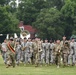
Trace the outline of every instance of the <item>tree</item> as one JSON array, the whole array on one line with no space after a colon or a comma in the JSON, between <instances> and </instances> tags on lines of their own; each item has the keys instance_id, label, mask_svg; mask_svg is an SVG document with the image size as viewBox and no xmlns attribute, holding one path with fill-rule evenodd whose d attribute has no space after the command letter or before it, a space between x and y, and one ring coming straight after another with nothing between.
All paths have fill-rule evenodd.
<instances>
[{"instance_id":1,"label":"tree","mask_svg":"<svg viewBox=\"0 0 76 75\"><path fill-rule=\"evenodd\" d=\"M67 36L68 40L72 34L72 33L76 33L75 29L76 30L75 26L76 28L76 3L74 1L68 0L66 2L65 0L65 4L62 8L61 11L63 15L64 28L65 32L65 36Z\"/></svg>"},{"instance_id":2,"label":"tree","mask_svg":"<svg viewBox=\"0 0 76 75\"><path fill-rule=\"evenodd\" d=\"M45 38L50 39L50 38L57 39L61 39L64 34L64 31L62 27L61 18L61 13L55 8L51 8L49 9L43 9L40 13L36 20L37 21L33 23L34 27L36 27L38 30L39 31L38 36L45 39Z\"/></svg>"},{"instance_id":3,"label":"tree","mask_svg":"<svg viewBox=\"0 0 76 75\"><path fill-rule=\"evenodd\" d=\"M5 34L6 32L6 34L9 33L19 32L18 23L19 23L18 18L17 20L14 14L13 15L10 13L8 13L5 6L4 7L0 6L0 31L1 29L0 33L1 33ZM17 29L18 29L18 30L17 31Z\"/></svg>"},{"instance_id":4,"label":"tree","mask_svg":"<svg viewBox=\"0 0 76 75\"><path fill-rule=\"evenodd\" d=\"M58 10L62 10L61 9L64 4L64 1L66 0L46 0L47 4L48 9L49 8L54 7L58 9Z\"/></svg>"}]
</instances>

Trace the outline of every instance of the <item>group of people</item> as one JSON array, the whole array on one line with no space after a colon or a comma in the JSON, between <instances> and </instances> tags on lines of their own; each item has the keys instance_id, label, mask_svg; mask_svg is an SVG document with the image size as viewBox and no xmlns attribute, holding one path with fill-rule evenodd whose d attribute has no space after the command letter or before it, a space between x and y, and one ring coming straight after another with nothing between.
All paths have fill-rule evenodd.
<instances>
[{"instance_id":1,"label":"group of people","mask_svg":"<svg viewBox=\"0 0 76 75\"><path fill-rule=\"evenodd\" d=\"M58 67L59 69L60 65L63 65L64 67L67 66L73 65L72 66L76 65L76 44L75 39L68 40L67 41L65 36L64 35L63 40L57 40L53 42L52 40L48 41L46 38L46 40L42 40L39 38L32 39L28 38L29 39L24 38L24 39L19 38L15 38L15 40L12 36L9 40L5 39L4 42L0 45L1 51L1 52L4 62L5 63L7 68L11 66L15 67L15 65L19 65L21 62L25 64L25 65L30 64L35 64L36 67L40 65L45 65L43 64L47 65L51 64L55 64L57 65L57 69Z\"/></svg>"}]
</instances>

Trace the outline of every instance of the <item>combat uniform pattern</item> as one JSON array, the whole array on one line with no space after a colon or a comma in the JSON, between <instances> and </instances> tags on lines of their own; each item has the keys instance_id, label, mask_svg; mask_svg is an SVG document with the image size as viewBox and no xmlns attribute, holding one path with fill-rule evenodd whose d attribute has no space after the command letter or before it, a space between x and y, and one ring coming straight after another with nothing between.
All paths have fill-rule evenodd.
<instances>
[{"instance_id":1,"label":"combat uniform pattern","mask_svg":"<svg viewBox=\"0 0 76 75\"><path fill-rule=\"evenodd\" d=\"M18 41L18 45L17 43L15 51L16 53L16 64L19 65L21 58L21 46Z\"/></svg>"},{"instance_id":2,"label":"combat uniform pattern","mask_svg":"<svg viewBox=\"0 0 76 75\"><path fill-rule=\"evenodd\" d=\"M54 43L50 43L50 55L49 53L50 57L50 63L53 63L51 64L55 63L54 60L55 60L54 51L55 44Z\"/></svg>"},{"instance_id":3,"label":"combat uniform pattern","mask_svg":"<svg viewBox=\"0 0 76 75\"><path fill-rule=\"evenodd\" d=\"M38 66L39 64L39 56L38 45L38 41L34 41L33 44L33 49L34 61L35 65Z\"/></svg>"},{"instance_id":4,"label":"combat uniform pattern","mask_svg":"<svg viewBox=\"0 0 76 75\"><path fill-rule=\"evenodd\" d=\"M45 43L45 60L46 64L49 64L49 53L50 47L50 43L46 42L48 43Z\"/></svg>"},{"instance_id":5,"label":"combat uniform pattern","mask_svg":"<svg viewBox=\"0 0 76 75\"><path fill-rule=\"evenodd\" d=\"M69 43L66 41L63 48L62 52L63 56L63 63L65 67L68 63L68 57L70 48L69 47Z\"/></svg>"},{"instance_id":6,"label":"combat uniform pattern","mask_svg":"<svg viewBox=\"0 0 76 75\"><path fill-rule=\"evenodd\" d=\"M55 62L58 67L60 65L61 55L61 44L57 44L56 42L55 47L55 53L54 51L55 58Z\"/></svg>"},{"instance_id":7,"label":"combat uniform pattern","mask_svg":"<svg viewBox=\"0 0 76 75\"><path fill-rule=\"evenodd\" d=\"M7 45L4 41L2 44L2 55L5 65L7 62Z\"/></svg>"},{"instance_id":8,"label":"combat uniform pattern","mask_svg":"<svg viewBox=\"0 0 76 75\"><path fill-rule=\"evenodd\" d=\"M42 64L45 63L45 43L42 43L42 51L41 58L41 62Z\"/></svg>"}]
</instances>

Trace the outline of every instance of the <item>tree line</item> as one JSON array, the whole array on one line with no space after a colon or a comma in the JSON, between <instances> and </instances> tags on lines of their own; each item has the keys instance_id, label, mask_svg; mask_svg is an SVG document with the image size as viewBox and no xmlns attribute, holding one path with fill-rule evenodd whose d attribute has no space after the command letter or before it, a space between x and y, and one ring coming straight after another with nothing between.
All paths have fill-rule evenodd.
<instances>
[{"instance_id":1,"label":"tree line","mask_svg":"<svg viewBox=\"0 0 76 75\"><path fill-rule=\"evenodd\" d=\"M19 2L20 2L18 6L17 7L16 0L1 0L0 3L0 33L6 34L9 33L11 34L15 32L17 33L21 32L20 31L18 27L18 25L20 21L23 21L25 25L31 25L37 29L38 31L37 36L43 39L60 39L63 37L61 36L66 36L67 38L68 39L69 39L71 35L76 35L76 0L19 0Z\"/></svg>"}]
</instances>

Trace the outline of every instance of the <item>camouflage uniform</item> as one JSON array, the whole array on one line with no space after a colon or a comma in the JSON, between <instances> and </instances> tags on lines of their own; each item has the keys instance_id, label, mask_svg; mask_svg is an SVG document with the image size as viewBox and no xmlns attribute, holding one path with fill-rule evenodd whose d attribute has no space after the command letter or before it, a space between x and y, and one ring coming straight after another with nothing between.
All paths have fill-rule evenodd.
<instances>
[{"instance_id":1,"label":"camouflage uniform","mask_svg":"<svg viewBox=\"0 0 76 75\"><path fill-rule=\"evenodd\" d=\"M35 41L33 43L33 49L34 61L35 65L38 66L39 62L39 58L38 45L38 40L36 38Z\"/></svg>"},{"instance_id":2,"label":"camouflage uniform","mask_svg":"<svg viewBox=\"0 0 76 75\"><path fill-rule=\"evenodd\" d=\"M7 56L8 54L7 59L7 69L10 65L11 66L15 67L15 53L13 53L8 47ZM10 45L13 49L14 47L14 41L12 41L12 39L6 44L10 43Z\"/></svg>"},{"instance_id":3,"label":"camouflage uniform","mask_svg":"<svg viewBox=\"0 0 76 75\"><path fill-rule=\"evenodd\" d=\"M50 63L52 63L52 64L56 62L54 62L55 58L54 53L54 48L55 44L54 43L50 43Z\"/></svg>"},{"instance_id":4,"label":"camouflage uniform","mask_svg":"<svg viewBox=\"0 0 76 75\"><path fill-rule=\"evenodd\" d=\"M22 50L23 48L22 53L23 57L23 61L26 65L28 62L29 49L27 41L27 39L24 39L24 42L22 44Z\"/></svg>"},{"instance_id":5,"label":"camouflage uniform","mask_svg":"<svg viewBox=\"0 0 76 75\"><path fill-rule=\"evenodd\" d=\"M2 44L2 55L5 65L7 61L7 47L6 40L4 40L4 42Z\"/></svg>"},{"instance_id":6,"label":"camouflage uniform","mask_svg":"<svg viewBox=\"0 0 76 75\"><path fill-rule=\"evenodd\" d=\"M46 64L49 64L49 56L50 44L47 39L46 41L45 39L45 60Z\"/></svg>"},{"instance_id":7,"label":"camouflage uniform","mask_svg":"<svg viewBox=\"0 0 76 75\"><path fill-rule=\"evenodd\" d=\"M60 44L61 44L61 62L63 65L63 52L62 52L64 49L65 42L67 42L66 37L64 35L63 39Z\"/></svg>"},{"instance_id":8,"label":"camouflage uniform","mask_svg":"<svg viewBox=\"0 0 76 75\"><path fill-rule=\"evenodd\" d=\"M59 68L61 57L61 47L60 40L57 40L57 43L55 45L55 49L54 53L55 57L55 62L58 68Z\"/></svg>"},{"instance_id":9,"label":"camouflage uniform","mask_svg":"<svg viewBox=\"0 0 76 75\"><path fill-rule=\"evenodd\" d=\"M15 48L16 54L16 64L19 65L21 57L21 46L19 42L16 42L16 50Z\"/></svg>"},{"instance_id":10,"label":"camouflage uniform","mask_svg":"<svg viewBox=\"0 0 76 75\"><path fill-rule=\"evenodd\" d=\"M45 63L45 43L42 42L42 49L41 60L41 64Z\"/></svg>"},{"instance_id":11,"label":"camouflage uniform","mask_svg":"<svg viewBox=\"0 0 76 75\"><path fill-rule=\"evenodd\" d=\"M63 48L62 52L63 56L63 63L65 67L68 63L68 56L70 48L69 47L69 43L66 41Z\"/></svg>"},{"instance_id":12,"label":"camouflage uniform","mask_svg":"<svg viewBox=\"0 0 76 75\"><path fill-rule=\"evenodd\" d=\"M29 38L27 43L29 52L28 55L28 62L31 63L32 62L33 64L32 55L33 57L33 52L31 39L30 40Z\"/></svg>"},{"instance_id":13,"label":"camouflage uniform","mask_svg":"<svg viewBox=\"0 0 76 75\"><path fill-rule=\"evenodd\" d=\"M72 61L72 65L74 65L76 61L76 50L75 52L76 47L76 43L73 38L72 41L70 43L70 50L68 58L68 65L70 65L71 64L71 60Z\"/></svg>"},{"instance_id":14,"label":"camouflage uniform","mask_svg":"<svg viewBox=\"0 0 76 75\"><path fill-rule=\"evenodd\" d=\"M74 49L73 60L74 65L76 65L76 42L74 42Z\"/></svg>"},{"instance_id":15,"label":"camouflage uniform","mask_svg":"<svg viewBox=\"0 0 76 75\"><path fill-rule=\"evenodd\" d=\"M42 42L39 38L38 43L38 47L39 59L39 63L41 63L41 59L42 51Z\"/></svg>"}]
</instances>

